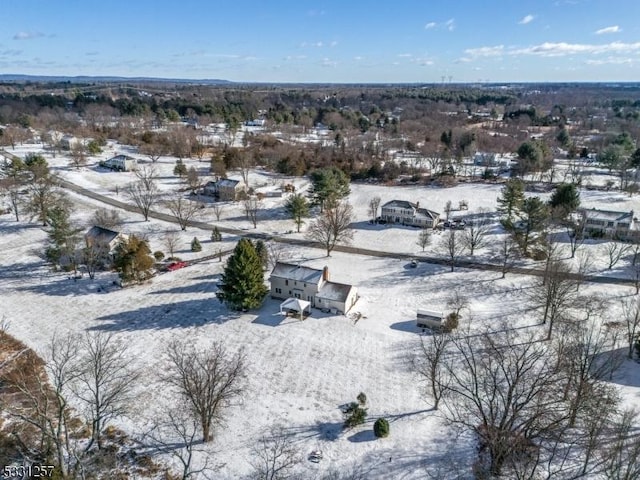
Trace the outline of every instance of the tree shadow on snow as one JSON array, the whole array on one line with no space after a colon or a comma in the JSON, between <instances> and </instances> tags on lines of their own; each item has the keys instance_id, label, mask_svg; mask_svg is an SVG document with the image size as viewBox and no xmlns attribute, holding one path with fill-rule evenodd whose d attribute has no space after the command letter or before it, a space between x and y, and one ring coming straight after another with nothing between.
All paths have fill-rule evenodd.
<instances>
[{"instance_id":1,"label":"tree shadow on snow","mask_svg":"<svg viewBox=\"0 0 640 480\"><path fill-rule=\"evenodd\" d=\"M357 443L368 442L378 440L374 433L372 429L360 431L348 437L349 442Z\"/></svg>"},{"instance_id":2,"label":"tree shadow on snow","mask_svg":"<svg viewBox=\"0 0 640 480\"><path fill-rule=\"evenodd\" d=\"M105 315L96 319L102 323L91 328L91 330L108 331L128 331L195 327L211 324L220 324L238 317L237 313L231 312L216 299L206 298L208 299L189 300L139 308L133 310Z\"/></svg>"}]
</instances>

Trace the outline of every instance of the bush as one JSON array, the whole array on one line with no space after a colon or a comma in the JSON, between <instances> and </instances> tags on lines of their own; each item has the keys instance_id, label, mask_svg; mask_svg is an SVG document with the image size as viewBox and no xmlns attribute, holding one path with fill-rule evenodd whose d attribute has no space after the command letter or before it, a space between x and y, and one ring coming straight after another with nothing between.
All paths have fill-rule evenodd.
<instances>
[{"instance_id":1,"label":"bush","mask_svg":"<svg viewBox=\"0 0 640 480\"><path fill-rule=\"evenodd\" d=\"M200 252L202 249L202 247L197 237L194 237L194 238L191 243L191 251L194 252Z\"/></svg>"},{"instance_id":2,"label":"bush","mask_svg":"<svg viewBox=\"0 0 640 480\"><path fill-rule=\"evenodd\" d=\"M388 436L390 431L389 422L384 418L379 418L374 424L373 431L374 429L374 435L378 438L384 438Z\"/></svg>"},{"instance_id":3,"label":"bush","mask_svg":"<svg viewBox=\"0 0 640 480\"><path fill-rule=\"evenodd\" d=\"M214 226L214 227L211 234L211 241L214 242L218 242L222 240L222 237L220 232L217 226Z\"/></svg>"},{"instance_id":4,"label":"bush","mask_svg":"<svg viewBox=\"0 0 640 480\"><path fill-rule=\"evenodd\" d=\"M458 327L459 319L459 314L455 312L450 312L445 319L443 326L443 330L446 332L450 332L457 328Z\"/></svg>"},{"instance_id":5,"label":"bush","mask_svg":"<svg viewBox=\"0 0 640 480\"><path fill-rule=\"evenodd\" d=\"M164 259L165 256L163 252L161 251L155 251L153 255L156 261L160 261Z\"/></svg>"},{"instance_id":6,"label":"bush","mask_svg":"<svg viewBox=\"0 0 640 480\"><path fill-rule=\"evenodd\" d=\"M344 428L350 428L362 424L366 421L367 409L363 408L360 404L356 402L351 402L344 411L345 417Z\"/></svg>"},{"instance_id":7,"label":"bush","mask_svg":"<svg viewBox=\"0 0 640 480\"><path fill-rule=\"evenodd\" d=\"M366 405L367 399L366 395L362 392L361 391L357 397L357 400L360 404L362 406Z\"/></svg>"}]
</instances>

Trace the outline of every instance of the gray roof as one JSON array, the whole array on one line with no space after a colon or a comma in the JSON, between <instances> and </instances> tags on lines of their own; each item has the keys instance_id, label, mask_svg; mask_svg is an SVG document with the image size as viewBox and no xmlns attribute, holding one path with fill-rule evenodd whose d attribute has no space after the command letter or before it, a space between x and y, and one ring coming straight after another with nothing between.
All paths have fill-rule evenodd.
<instances>
[{"instance_id":1,"label":"gray roof","mask_svg":"<svg viewBox=\"0 0 640 480\"><path fill-rule=\"evenodd\" d=\"M329 300L342 302L346 301L351 291L355 287L351 285L343 284L327 281L322 286L316 297Z\"/></svg>"},{"instance_id":2,"label":"gray roof","mask_svg":"<svg viewBox=\"0 0 640 480\"><path fill-rule=\"evenodd\" d=\"M271 277L275 277L315 284L319 283L322 277L322 270L315 269L298 265L284 263L278 262L275 266L271 273Z\"/></svg>"},{"instance_id":3,"label":"gray roof","mask_svg":"<svg viewBox=\"0 0 640 480\"><path fill-rule=\"evenodd\" d=\"M239 180L227 179L221 179L216 182L218 187L235 187L239 184Z\"/></svg>"},{"instance_id":4,"label":"gray roof","mask_svg":"<svg viewBox=\"0 0 640 480\"><path fill-rule=\"evenodd\" d=\"M119 232L114 231L101 227L97 226L93 226L85 235L85 237L93 239L99 243L105 244L109 244L113 240L119 236Z\"/></svg>"},{"instance_id":5,"label":"gray roof","mask_svg":"<svg viewBox=\"0 0 640 480\"><path fill-rule=\"evenodd\" d=\"M415 209L415 216L424 216L433 219L439 218L439 213L429 210L425 208L419 208L419 204L415 204L409 201L401 200L392 200L382 205L382 208L390 208Z\"/></svg>"},{"instance_id":6,"label":"gray roof","mask_svg":"<svg viewBox=\"0 0 640 480\"><path fill-rule=\"evenodd\" d=\"M618 221L626 219L633 219L633 211L626 212L612 211L592 209L583 209L585 216L590 219L595 219L611 221Z\"/></svg>"}]
</instances>

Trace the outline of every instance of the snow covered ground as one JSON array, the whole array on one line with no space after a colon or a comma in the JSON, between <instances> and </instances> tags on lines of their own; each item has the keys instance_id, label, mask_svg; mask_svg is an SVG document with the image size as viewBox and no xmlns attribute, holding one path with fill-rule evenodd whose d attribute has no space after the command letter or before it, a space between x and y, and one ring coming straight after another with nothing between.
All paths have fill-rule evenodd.
<instances>
[{"instance_id":1,"label":"snow covered ground","mask_svg":"<svg viewBox=\"0 0 640 480\"><path fill-rule=\"evenodd\" d=\"M73 282L66 274L51 272L38 255L44 248L46 233L38 225L15 222L10 215L0 215L0 313L10 321L10 333L40 352L56 332L111 331L128 343L135 357L135 366L146 371L134 412L120 423L132 435L144 425L150 412L171 400L157 382L163 367L164 346L175 337L204 345L220 339L231 349L244 348L249 358L248 390L241 404L229 410L226 425L216 432L214 443L206 447L219 468L215 478L236 479L250 472L254 443L270 426L281 425L293 435L304 460L299 469L306 479L334 468L345 469L359 464L370 465L370 479L425 479L427 469L465 467L473 458L474 446L470 438L458 438L437 413L430 410L430 402L408 363L421 335L414 326L416 309L446 310L447 296L457 290L472 299L461 328L501 330L505 323L544 335L535 313L525 311L525 291L534 279L512 274L501 280L498 273L459 269L451 273L447 267L424 264L409 269L406 261L335 253L328 259L322 251L286 246L285 259L318 268L328 265L333 281L357 284L361 297L350 316L332 316L315 310L305 322L279 316L279 302L268 298L258 311L244 314L231 313L214 298L223 264L214 259L156 277L149 284L123 289L112 286L113 274L100 273L94 281L84 278ZM500 185L464 184L447 190L422 186L394 187L352 184L351 202L356 214L354 246L420 256L416 228L369 225L367 210L370 197L418 201L427 208L442 212L446 201L469 200L469 211L452 215L472 215L483 209L494 211ZM102 194L123 198L122 189L135 175L97 169L97 160L126 152L125 147L110 146L109 150L80 169L70 168L66 157L46 157L61 177ZM612 192L582 191L583 206L638 211L640 199ZM282 211L282 198L267 198L257 231L283 233L296 228ZM209 242L209 232L191 228L181 233L185 243L178 254L183 260L214 253L221 245ZM340 405L354 400L361 390L368 396L369 419L363 427L343 432ZM123 212L127 232L148 234L153 250L164 250L160 236L171 225L157 220L143 222L140 215ZM629 405L640 402L640 375L636 364L629 362L615 379ZM219 225L254 230L238 205L226 205ZM270 187L293 182L299 190L305 188L305 181L254 171L250 183ZM157 164L162 189L168 191L179 184L172 173L175 159L163 156ZM606 285L606 294L611 301L610 317L618 318L620 300L632 294L632 287ZM78 207L76 221L85 223L100 203L73 195ZM382 415L391 421L391 436L377 441L371 432L374 420ZM200 254L190 253L188 246L194 234L204 241ZM311 450L323 450L324 458L318 465L305 460ZM593 270L604 270L599 244L585 246L600 256ZM603 294L603 285L586 285L585 295ZM206 173L209 164L187 159L187 166L194 165ZM17 155L40 149L36 145L16 148ZM202 220L214 222L213 212L207 205ZM610 273L623 276L629 259ZM224 249L232 247L237 237L225 236ZM490 258L490 248L480 251L480 258ZM429 253L438 249L437 235Z\"/></svg>"}]
</instances>

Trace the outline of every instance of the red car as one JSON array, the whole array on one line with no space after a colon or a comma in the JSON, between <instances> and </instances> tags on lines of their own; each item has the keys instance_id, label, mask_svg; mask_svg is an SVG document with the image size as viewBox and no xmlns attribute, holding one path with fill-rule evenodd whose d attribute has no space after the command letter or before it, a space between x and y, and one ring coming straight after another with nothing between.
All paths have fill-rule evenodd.
<instances>
[{"instance_id":1,"label":"red car","mask_svg":"<svg viewBox=\"0 0 640 480\"><path fill-rule=\"evenodd\" d=\"M177 261L179 262L174 262L170 263L167 267L167 271L174 271L183 268L187 266L187 263L183 261Z\"/></svg>"}]
</instances>

